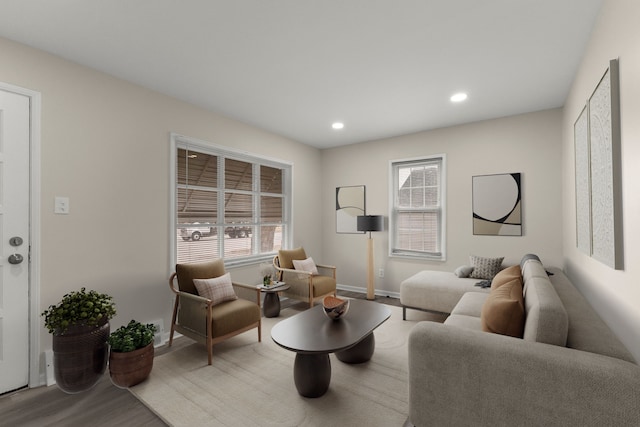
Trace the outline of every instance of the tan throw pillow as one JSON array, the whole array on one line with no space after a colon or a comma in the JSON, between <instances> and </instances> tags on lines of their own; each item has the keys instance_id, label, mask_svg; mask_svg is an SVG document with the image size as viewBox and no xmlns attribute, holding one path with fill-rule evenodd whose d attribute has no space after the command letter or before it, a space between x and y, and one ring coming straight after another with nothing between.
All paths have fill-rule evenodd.
<instances>
[{"instance_id":1,"label":"tan throw pillow","mask_svg":"<svg viewBox=\"0 0 640 427\"><path fill-rule=\"evenodd\" d=\"M479 257L480 256L470 255L470 263L474 268L470 275L471 278L488 280L492 280L495 275L500 271L502 263L504 257L495 258Z\"/></svg>"},{"instance_id":2,"label":"tan throw pillow","mask_svg":"<svg viewBox=\"0 0 640 427\"><path fill-rule=\"evenodd\" d=\"M491 290L501 286L506 283L511 281L515 279L522 281L521 270L519 264L514 266L508 267L502 270L494 276L491 285Z\"/></svg>"},{"instance_id":3,"label":"tan throw pillow","mask_svg":"<svg viewBox=\"0 0 640 427\"><path fill-rule=\"evenodd\" d=\"M523 334L525 317L521 283L517 278L492 290L483 305L481 313L481 323L483 331L489 332L521 338Z\"/></svg>"},{"instance_id":4,"label":"tan throw pillow","mask_svg":"<svg viewBox=\"0 0 640 427\"><path fill-rule=\"evenodd\" d=\"M310 257L303 260L292 260L295 270L310 272L313 275L318 275L319 273L317 269L316 265L312 257Z\"/></svg>"},{"instance_id":5,"label":"tan throw pillow","mask_svg":"<svg viewBox=\"0 0 640 427\"><path fill-rule=\"evenodd\" d=\"M193 279L194 283L199 295L205 298L212 300L214 306L223 302L237 299L237 295L235 294L229 272L221 276L216 278L204 279Z\"/></svg>"}]
</instances>

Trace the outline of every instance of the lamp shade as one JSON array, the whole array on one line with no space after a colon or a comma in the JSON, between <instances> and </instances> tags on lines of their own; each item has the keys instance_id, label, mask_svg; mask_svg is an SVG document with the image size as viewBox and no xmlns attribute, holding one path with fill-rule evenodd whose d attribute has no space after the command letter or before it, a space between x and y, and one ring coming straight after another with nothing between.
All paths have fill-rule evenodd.
<instances>
[{"instance_id":1,"label":"lamp shade","mask_svg":"<svg viewBox=\"0 0 640 427\"><path fill-rule=\"evenodd\" d=\"M363 216L357 216L357 231L369 232L376 231L383 231L384 227L384 217L380 215L365 215Z\"/></svg>"}]
</instances>

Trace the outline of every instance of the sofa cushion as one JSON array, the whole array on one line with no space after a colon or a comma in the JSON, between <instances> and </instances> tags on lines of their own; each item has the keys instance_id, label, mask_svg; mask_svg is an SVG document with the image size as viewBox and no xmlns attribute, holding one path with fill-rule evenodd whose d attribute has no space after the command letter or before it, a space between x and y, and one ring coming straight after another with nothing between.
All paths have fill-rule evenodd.
<instances>
[{"instance_id":1,"label":"sofa cushion","mask_svg":"<svg viewBox=\"0 0 640 427\"><path fill-rule=\"evenodd\" d=\"M456 305L451 312L451 315L459 315L474 316L480 319L482 308L489 294L484 292L466 292L462 297Z\"/></svg>"},{"instance_id":2,"label":"sofa cushion","mask_svg":"<svg viewBox=\"0 0 640 427\"><path fill-rule=\"evenodd\" d=\"M524 300L526 316L526 320L523 337L526 340L561 346L565 346L567 340L568 324L569 323L567 313L559 297L545 273L545 277L532 277L526 281L526 291Z\"/></svg>"},{"instance_id":3,"label":"sofa cushion","mask_svg":"<svg viewBox=\"0 0 640 427\"><path fill-rule=\"evenodd\" d=\"M465 315L459 314L452 314L443 322L448 326L453 326L461 328L468 329L481 332L482 330L481 319L476 316Z\"/></svg>"},{"instance_id":4,"label":"sofa cushion","mask_svg":"<svg viewBox=\"0 0 640 427\"><path fill-rule=\"evenodd\" d=\"M486 300L482 307L481 318L482 330L489 332L516 337L522 337L524 325L524 308L522 294L522 286L519 279L514 279L492 290Z\"/></svg>"},{"instance_id":5,"label":"sofa cushion","mask_svg":"<svg viewBox=\"0 0 640 427\"><path fill-rule=\"evenodd\" d=\"M400 301L402 305L409 307L445 313L450 313L464 294L470 291L481 292L489 292L488 288L485 289L474 286L479 281L471 278L460 278L451 272L424 270L415 274L401 282L400 289Z\"/></svg>"},{"instance_id":6,"label":"sofa cushion","mask_svg":"<svg viewBox=\"0 0 640 427\"><path fill-rule=\"evenodd\" d=\"M492 258L482 257L474 255L470 255L470 263L474 268L470 275L471 278L479 279L492 280L495 275L500 271L502 263L504 257Z\"/></svg>"},{"instance_id":7,"label":"sofa cushion","mask_svg":"<svg viewBox=\"0 0 640 427\"><path fill-rule=\"evenodd\" d=\"M528 281L535 277L546 279L549 278L545 268L541 262L534 260L530 259L525 262L523 260L522 275L523 280L524 284L523 291L526 299L527 285Z\"/></svg>"},{"instance_id":8,"label":"sofa cushion","mask_svg":"<svg viewBox=\"0 0 640 427\"><path fill-rule=\"evenodd\" d=\"M519 264L514 266L508 267L502 270L496 274L491 283L491 289L494 289L503 285L504 284L516 279L522 281L521 274L521 270Z\"/></svg>"}]
</instances>

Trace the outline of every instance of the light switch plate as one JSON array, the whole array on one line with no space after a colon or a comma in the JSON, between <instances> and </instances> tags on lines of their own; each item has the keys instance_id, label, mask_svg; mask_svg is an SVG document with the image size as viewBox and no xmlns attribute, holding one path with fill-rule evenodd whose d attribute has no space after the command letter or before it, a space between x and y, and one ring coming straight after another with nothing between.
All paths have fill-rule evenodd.
<instances>
[{"instance_id":1,"label":"light switch plate","mask_svg":"<svg viewBox=\"0 0 640 427\"><path fill-rule=\"evenodd\" d=\"M67 197L60 197L56 196L55 199L54 213L59 214L69 214L69 198Z\"/></svg>"}]
</instances>

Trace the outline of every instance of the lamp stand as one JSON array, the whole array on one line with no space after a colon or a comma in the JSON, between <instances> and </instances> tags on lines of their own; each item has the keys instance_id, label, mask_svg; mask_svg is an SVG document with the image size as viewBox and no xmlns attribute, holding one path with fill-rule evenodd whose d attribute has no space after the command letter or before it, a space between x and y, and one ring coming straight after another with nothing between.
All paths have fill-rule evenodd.
<instances>
[{"instance_id":1,"label":"lamp stand","mask_svg":"<svg viewBox=\"0 0 640 427\"><path fill-rule=\"evenodd\" d=\"M357 218L357 230L367 232L369 233L367 245L368 256L367 265L368 269L367 273L367 300L375 300L374 266L374 262L373 241L371 235L371 231L383 231L384 227L384 218L379 215L359 215Z\"/></svg>"},{"instance_id":2,"label":"lamp stand","mask_svg":"<svg viewBox=\"0 0 640 427\"><path fill-rule=\"evenodd\" d=\"M374 300L375 298L374 270L373 242L370 232L369 237L367 241L368 261L367 287L367 300Z\"/></svg>"}]
</instances>

